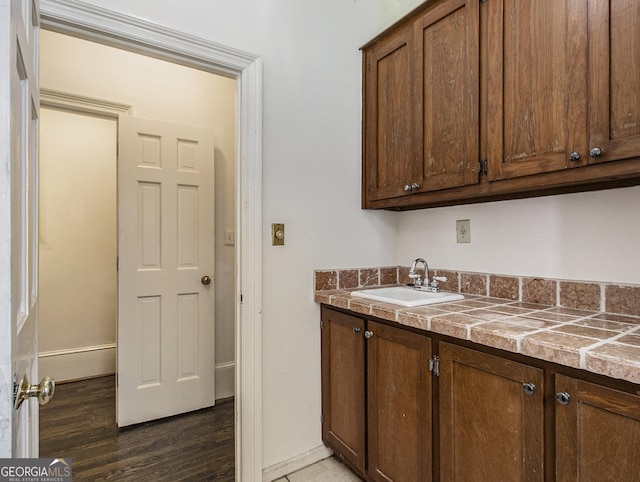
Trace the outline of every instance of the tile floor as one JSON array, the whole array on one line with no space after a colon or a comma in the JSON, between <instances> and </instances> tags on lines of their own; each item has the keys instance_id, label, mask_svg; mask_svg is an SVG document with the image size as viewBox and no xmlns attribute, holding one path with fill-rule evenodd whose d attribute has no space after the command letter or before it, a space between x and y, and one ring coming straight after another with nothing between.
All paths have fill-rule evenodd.
<instances>
[{"instance_id":1,"label":"tile floor","mask_svg":"<svg viewBox=\"0 0 640 482\"><path fill-rule=\"evenodd\" d=\"M332 456L303 469L276 480L275 482L359 482L362 480L358 477L339 460Z\"/></svg>"}]
</instances>

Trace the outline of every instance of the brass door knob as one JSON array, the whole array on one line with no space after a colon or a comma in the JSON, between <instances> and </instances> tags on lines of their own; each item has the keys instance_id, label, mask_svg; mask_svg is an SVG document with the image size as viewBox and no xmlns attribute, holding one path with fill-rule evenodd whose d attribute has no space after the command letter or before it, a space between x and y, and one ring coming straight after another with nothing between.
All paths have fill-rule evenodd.
<instances>
[{"instance_id":1,"label":"brass door knob","mask_svg":"<svg viewBox=\"0 0 640 482\"><path fill-rule=\"evenodd\" d=\"M27 376L23 375L20 383L15 386L14 401L14 409L17 410L26 399L33 397L37 397L39 405L43 405L49 402L53 397L55 390L55 381L49 376L44 377L38 385L31 385L28 380Z\"/></svg>"},{"instance_id":2,"label":"brass door knob","mask_svg":"<svg viewBox=\"0 0 640 482\"><path fill-rule=\"evenodd\" d=\"M208 286L211 282L211 278L208 276L206 275L201 278L201 283L206 286L207 284Z\"/></svg>"}]
</instances>

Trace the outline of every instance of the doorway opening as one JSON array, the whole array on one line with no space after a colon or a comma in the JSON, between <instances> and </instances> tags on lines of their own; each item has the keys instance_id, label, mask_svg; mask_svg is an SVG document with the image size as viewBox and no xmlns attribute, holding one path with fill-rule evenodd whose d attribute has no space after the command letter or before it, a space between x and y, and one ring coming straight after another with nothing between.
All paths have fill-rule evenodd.
<instances>
[{"instance_id":1,"label":"doorway opening","mask_svg":"<svg viewBox=\"0 0 640 482\"><path fill-rule=\"evenodd\" d=\"M41 120L41 276L40 345L42 370L60 381L114 373L115 354L116 256L116 152L119 116L154 117L158 120L196 124L212 131L215 148L214 162L215 168L215 247L204 247L215 251L215 289L216 399L233 396L235 297L235 90L235 80L45 30L41 34L41 102L44 107ZM128 82L117 83L124 71ZM52 91L51 85L63 91Z\"/></svg>"},{"instance_id":2,"label":"doorway opening","mask_svg":"<svg viewBox=\"0 0 640 482\"><path fill-rule=\"evenodd\" d=\"M42 31L40 40L41 58L40 227L40 370L61 382L119 373L118 422L121 426L208 407L216 400L234 396L235 248L235 80L53 32ZM178 150L165 146L154 172L178 172L183 184L162 186L162 237L156 241L162 246L162 272L168 269L178 293L179 323L169 313L160 315L163 329L135 340L134 317L121 315L130 294L149 289L149 270L143 268L145 282L139 287L130 278L129 258L138 252L138 229L124 226L140 208L136 196L123 196L126 187L137 190L135 180L129 181L127 162L118 164L118 145L121 158L138 154L136 146L121 137L124 127L147 129L145 137L158 127L162 127L162 142L170 142L171 135L179 135ZM146 366L159 356L157 372L164 374L150 391L149 383L137 390L138 365ZM193 269L203 269L215 279L209 286L192 285ZM167 268L176 249L181 253L177 271ZM161 300L164 313L175 298L167 293ZM199 398L178 396L185 390L202 393ZM156 400L153 404L133 402L142 396ZM131 113L159 119L142 122ZM181 371L175 376L169 375L177 360ZM177 330L177 336L167 340L170 325ZM141 320L145 331L151 330L149 319ZM145 346L150 354L136 362ZM176 234L180 241L172 249L170 241ZM174 394L161 401L157 392ZM177 200L167 200L177 187ZM186 268L192 274L187 278L180 275ZM117 82L124 71L127 83ZM142 297L143 305L149 305L149 297ZM189 163L177 167L176 160ZM106 106L127 106L117 110Z\"/></svg>"},{"instance_id":3,"label":"doorway opening","mask_svg":"<svg viewBox=\"0 0 640 482\"><path fill-rule=\"evenodd\" d=\"M72 0L41 0L40 5L42 26L47 29L117 47L236 79L237 83L236 98L237 125L236 152L236 197L235 224L237 231L236 241L235 334L235 351L237 358L235 362L236 478L243 480L261 480L262 465L261 390L261 260L262 225L260 205L262 193L261 180L262 144L261 82L261 61L258 56L158 26L151 23Z\"/></svg>"}]
</instances>

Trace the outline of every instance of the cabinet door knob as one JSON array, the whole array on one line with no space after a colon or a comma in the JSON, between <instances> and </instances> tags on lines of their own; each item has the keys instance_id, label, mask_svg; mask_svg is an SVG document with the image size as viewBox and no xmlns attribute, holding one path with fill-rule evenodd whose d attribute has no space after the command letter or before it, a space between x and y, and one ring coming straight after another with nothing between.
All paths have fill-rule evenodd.
<instances>
[{"instance_id":1,"label":"cabinet door knob","mask_svg":"<svg viewBox=\"0 0 640 482\"><path fill-rule=\"evenodd\" d=\"M591 157L592 157L596 158L601 156L602 155L602 151L600 148L596 147L592 148L591 148L589 153Z\"/></svg>"},{"instance_id":2,"label":"cabinet door knob","mask_svg":"<svg viewBox=\"0 0 640 482\"><path fill-rule=\"evenodd\" d=\"M411 186L412 191L413 190L416 190L420 188L420 184L416 182L414 182Z\"/></svg>"},{"instance_id":3,"label":"cabinet door knob","mask_svg":"<svg viewBox=\"0 0 640 482\"><path fill-rule=\"evenodd\" d=\"M405 184L404 189L405 192L407 192L411 190L411 186L407 184Z\"/></svg>"},{"instance_id":4,"label":"cabinet door knob","mask_svg":"<svg viewBox=\"0 0 640 482\"><path fill-rule=\"evenodd\" d=\"M570 152L569 159L572 162L576 162L580 160L580 154L577 152L575 151L571 153Z\"/></svg>"},{"instance_id":5,"label":"cabinet door knob","mask_svg":"<svg viewBox=\"0 0 640 482\"><path fill-rule=\"evenodd\" d=\"M373 336L373 332L369 330L366 330L364 333L365 338L369 339L370 338Z\"/></svg>"},{"instance_id":6,"label":"cabinet door knob","mask_svg":"<svg viewBox=\"0 0 640 482\"><path fill-rule=\"evenodd\" d=\"M362 330L358 327L353 327L353 333L356 334L360 333L361 331Z\"/></svg>"},{"instance_id":7,"label":"cabinet door knob","mask_svg":"<svg viewBox=\"0 0 640 482\"><path fill-rule=\"evenodd\" d=\"M570 397L571 398L569 394L565 392L558 392L556 395L556 399L559 404L564 405L568 405L570 401Z\"/></svg>"},{"instance_id":8,"label":"cabinet door knob","mask_svg":"<svg viewBox=\"0 0 640 482\"><path fill-rule=\"evenodd\" d=\"M534 394L536 389L536 385L532 383L523 383L523 390L526 395L532 395Z\"/></svg>"}]
</instances>

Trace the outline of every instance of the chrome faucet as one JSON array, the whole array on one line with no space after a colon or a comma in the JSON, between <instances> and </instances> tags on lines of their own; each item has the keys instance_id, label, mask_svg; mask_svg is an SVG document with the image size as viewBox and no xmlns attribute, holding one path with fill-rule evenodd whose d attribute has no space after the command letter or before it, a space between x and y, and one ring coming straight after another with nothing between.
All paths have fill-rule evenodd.
<instances>
[{"instance_id":1,"label":"chrome faucet","mask_svg":"<svg viewBox=\"0 0 640 482\"><path fill-rule=\"evenodd\" d=\"M439 282L446 282L448 278L434 276L432 281L429 283L429 270L427 262L422 258L416 258L412 264L408 274L409 278L414 279L414 289L422 291L439 292ZM424 273L423 277L415 272L419 264L423 264L424 268Z\"/></svg>"},{"instance_id":2,"label":"chrome faucet","mask_svg":"<svg viewBox=\"0 0 640 482\"><path fill-rule=\"evenodd\" d=\"M427 262L422 258L416 258L413 263L408 274L409 278L414 279L414 286L417 288L428 284L429 277L428 266ZM423 278L418 274L416 274L416 268L421 262L424 266L424 274Z\"/></svg>"}]
</instances>

